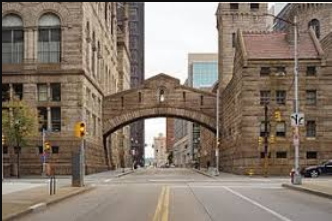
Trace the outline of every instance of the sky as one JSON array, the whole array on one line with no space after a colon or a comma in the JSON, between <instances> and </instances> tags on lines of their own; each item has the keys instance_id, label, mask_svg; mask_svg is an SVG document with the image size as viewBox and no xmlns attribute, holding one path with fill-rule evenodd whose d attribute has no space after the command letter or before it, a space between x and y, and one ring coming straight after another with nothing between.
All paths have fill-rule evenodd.
<instances>
[{"instance_id":1,"label":"sky","mask_svg":"<svg viewBox=\"0 0 332 221\"><path fill-rule=\"evenodd\" d=\"M188 75L187 70L187 59L188 53L198 52L202 53L207 52L217 53L217 34L215 14L217 9L218 3L154 3L146 2L145 5L145 66L145 74L147 79L160 73L164 73L180 79L183 84ZM165 134L166 128L165 118L150 119L145 121L146 134L145 141L147 145L146 152L146 157L153 157L153 150L151 147L153 143L153 138L158 136L159 132Z\"/></svg>"},{"instance_id":2,"label":"sky","mask_svg":"<svg viewBox=\"0 0 332 221\"><path fill-rule=\"evenodd\" d=\"M216 27L216 19L215 15L218 6L218 2L196 2L186 3L170 2L166 3L158 2L145 2L145 74L147 79L160 73L164 73L180 79L182 83L186 80L188 75L187 70L187 60L188 53L218 53L218 35ZM146 136L146 157L153 157L153 150L151 147L153 143L153 138L158 136L159 132L165 134L166 128L166 120L163 118L145 120Z\"/></svg>"}]
</instances>

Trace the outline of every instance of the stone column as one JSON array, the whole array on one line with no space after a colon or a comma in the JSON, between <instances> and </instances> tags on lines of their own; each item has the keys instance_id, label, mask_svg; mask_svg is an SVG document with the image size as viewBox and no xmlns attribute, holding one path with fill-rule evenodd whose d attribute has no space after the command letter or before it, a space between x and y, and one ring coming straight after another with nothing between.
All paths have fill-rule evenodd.
<instances>
[{"instance_id":1,"label":"stone column","mask_svg":"<svg viewBox=\"0 0 332 221\"><path fill-rule=\"evenodd\" d=\"M51 108L49 107L47 107L47 130L50 131L52 130L52 125L51 112Z\"/></svg>"}]
</instances>

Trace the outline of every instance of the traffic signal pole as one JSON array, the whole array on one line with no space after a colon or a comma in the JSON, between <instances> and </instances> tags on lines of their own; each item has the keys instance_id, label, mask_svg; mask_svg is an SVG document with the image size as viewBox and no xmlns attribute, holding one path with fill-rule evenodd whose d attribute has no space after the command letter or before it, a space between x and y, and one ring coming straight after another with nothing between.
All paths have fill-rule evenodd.
<instances>
[{"instance_id":1,"label":"traffic signal pole","mask_svg":"<svg viewBox=\"0 0 332 221\"><path fill-rule=\"evenodd\" d=\"M268 110L267 101L265 104L265 119L264 126L265 130L264 143L264 176L267 177L268 175Z\"/></svg>"},{"instance_id":2,"label":"traffic signal pole","mask_svg":"<svg viewBox=\"0 0 332 221\"><path fill-rule=\"evenodd\" d=\"M42 143L43 155L43 159L42 172L42 176L45 176L46 174L46 163L45 148L45 130L43 127L42 132Z\"/></svg>"}]
</instances>

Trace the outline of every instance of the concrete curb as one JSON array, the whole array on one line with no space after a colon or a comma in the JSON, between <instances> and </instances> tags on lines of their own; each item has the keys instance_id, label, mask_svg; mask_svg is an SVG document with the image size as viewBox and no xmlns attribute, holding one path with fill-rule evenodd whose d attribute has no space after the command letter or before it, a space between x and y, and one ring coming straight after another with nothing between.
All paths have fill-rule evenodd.
<instances>
[{"instance_id":1,"label":"concrete curb","mask_svg":"<svg viewBox=\"0 0 332 221\"><path fill-rule=\"evenodd\" d=\"M217 180L216 176L211 175L200 170L192 168L194 169L191 169L195 172L210 178Z\"/></svg>"},{"instance_id":2,"label":"concrete curb","mask_svg":"<svg viewBox=\"0 0 332 221\"><path fill-rule=\"evenodd\" d=\"M116 175L115 177L118 178L131 174L135 172L136 171L131 171L133 170L130 171Z\"/></svg>"},{"instance_id":3,"label":"concrete curb","mask_svg":"<svg viewBox=\"0 0 332 221\"><path fill-rule=\"evenodd\" d=\"M307 193L318 196L330 199L332 199L332 194L327 193L319 191L314 190L307 188L299 186L295 186L290 184L282 184L282 187L297 191Z\"/></svg>"},{"instance_id":4,"label":"concrete curb","mask_svg":"<svg viewBox=\"0 0 332 221\"><path fill-rule=\"evenodd\" d=\"M48 207L56 204L65 200L81 194L89 192L93 190L95 188L90 186L89 186L70 193L65 195L61 197L59 197L49 200L48 201L39 203L33 206L31 206L26 209L21 211L14 214L9 215L5 217L3 217L2 221L10 221L15 220L22 217L34 212L38 212Z\"/></svg>"}]
</instances>

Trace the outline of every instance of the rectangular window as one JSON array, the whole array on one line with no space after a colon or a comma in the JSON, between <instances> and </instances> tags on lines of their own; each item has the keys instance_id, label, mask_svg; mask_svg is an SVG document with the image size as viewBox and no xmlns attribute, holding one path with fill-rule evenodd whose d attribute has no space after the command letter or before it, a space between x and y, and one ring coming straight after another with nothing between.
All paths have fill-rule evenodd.
<instances>
[{"instance_id":1,"label":"rectangular window","mask_svg":"<svg viewBox=\"0 0 332 221\"><path fill-rule=\"evenodd\" d=\"M250 6L251 9L259 9L259 3L251 3Z\"/></svg>"},{"instance_id":2,"label":"rectangular window","mask_svg":"<svg viewBox=\"0 0 332 221\"><path fill-rule=\"evenodd\" d=\"M47 108L45 107L38 107L38 112L39 128L41 133L44 130L42 129L46 130L48 129L47 112Z\"/></svg>"},{"instance_id":3,"label":"rectangular window","mask_svg":"<svg viewBox=\"0 0 332 221\"><path fill-rule=\"evenodd\" d=\"M262 123L261 121L260 130L260 135L261 137L265 137L266 131L265 125L265 121L263 121ZM267 136L269 136L270 132L270 122L267 122Z\"/></svg>"},{"instance_id":4,"label":"rectangular window","mask_svg":"<svg viewBox=\"0 0 332 221\"><path fill-rule=\"evenodd\" d=\"M97 134L97 121L96 116L93 116L93 136L96 136Z\"/></svg>"},{"instance_id":5,"label":"rectangular window","mask_svg":"<svg viewBox=\"0 0 332 221\"><path fill-rule=\"evenodd\" d=\"M314 105L316 104L317 94L315 90L310 90L306 91L306 101L307 105Z\"/></svg>"},{"instance_id":6,"label":"rectangular window","mask_svg":"<svg viewBox=\"0 0 332 221\"><path fill-rule=\"evenodd\" d=\"M286 75L286 68L284 67L280 67L282 66L276 68L276 75L278 76L282 76Z\"/></svg>"},{"instance_id":7,"label":"rectangular window","mask_svg":"<svg viewBox=\"0 0 332 221\"><path fill-rule=\"evenodd\" d=\"M237 3L230 3L230 9L235 10L239 9L239 4Z\"/></svg>"},{"instance_id":8,"label":"rectangular window","mask_svg":"<svg viewBox=\"0 0 332 221\"><path fill-rule=\"evenodd\" d=\"M52 154L59 154L59 146L52 146Z\"/></svg>"},{"instance_id":9,"label":"rectangular window","mask_svg":"<svg viewBox=\"0 0 332 221\"><path fill-rule=\"evenodd\" d=\"M22 63L23 59L24 48L23 37L24 39L24 34L22 30L17 30L11 29L9 30L2 30L2 63L5 64L17 64Z\"/></svg>"},{"instance_id":10,"label":"rectangular window","mask_svg":"<svg viewBox=\"0 0 332 221\"><path fill-rule=\"evenodd\" d=\"M38 152L40 155L43 154L43 146L39 146L37 147L38 151Z\"/></svg>"},{"instance_id":11,"label":"rectangular window","mask_svg":"<svg viewBox=\"0 0 332 221\"><path fill-rule=\"evenodd\" d=\"M281 152L276 152L276 158L279 159L286 159L287 157L287 152L285 151L279 151Z\"/></svg>"},{"instance_id":12,"label":"rectangular window","mask_svg":"<svg viewBox=\"0 0 332 221\"><path fill-rule=\"evenodd\" d=\"M232 33L232 47L235 48L236 46L236 33Z\"/></svg>"},{"instance_id":13,"label":"rectangular window","mask_svg":"<svg viewBox=\"0 0 332 221\"><path fill-rule=\"evenodd\" d=\"M8 84L2 84L2 102L8 102L10 99L10 85Z\"/></svg>"},{"instance_id":14,"label":"rectangular window","mask_svg":"<svg viewBox=\"0 0 332 221\"><path fill-rule=\"evenodd\" d=\"M314 121L307 121L307 126L306 124L307 129L306 127L307 133L307 137L316 137L316 122Z\"/></svg>"},{"instance_id":15,"label":"rectangular window","mask_svg":"<svg viewBox=\"0 0 332 221\"><path fill-rule=\"evenodd\" d=\"M38 89L38 100L39 102L43 102L48 101L48 88L47 84L39 84L37 85Z\"/></svg>"},{"instance_id":16,"label":"rectangular window","mask_svg":"<svg viewBox=\"0 0 332 221\"><path fill-rule=\"evenodd\" d=\"M61 130L61 108L57 107L53 107L55 108L51 108L51 120L52 128L52 132L60 132Z\"/></svg>"},{"instance_id":17,"label":"rectangular window","mask_svg":"<svg viewBox=\"0 0 332 221\"><path fill-rule=\"evenodd\" d=\"M263 159L265 158L265 152L261 152L260 154L260 158ZM268 158L271 158L271 154L269 151L268 156Z\"/></svg>"},{"instance_id":18,"label":"rectangular window","mask_svg":"<svg viewBox=\"0 0 332 221\"><path fill-rule=\"evenodd\" d=\"M276 103L279 105L285 105L286 103L286 91L276 91Z\"/></svg>"},{"instance_id":19,"label":"rectangular window","mask_svg":"<svg viewBox=\"0 0 332 221\"><path fill-rule=\"evenodd\" d=\"M38 49L38 56L39 62L44 63L56 63L60 62L61 42L61 29L59 28L43 28L39 30Z\"/></svg>"},{"instance_id":20,"label":"rectangular window","mask_svg":"<svg viewBox=\"0 0 332 221\"><path fill-rule=\"evenodd\" d=\"M308 151L306 154L306 158L309 159L317 159L317 152L315 151Z\"/></svg>"},{"instance_id":21,"label":"rectangular window","mask_svg":"<svg viewBox=\"0 0 332 221\"><path fill-rule=\"evenodd\" d=\"M260 91L260 103L261 105L265 105L270 103L271 93L270 91Z\"/></svg>"},{"instance_id":22,"label":"rectangular window","mask_svg":"<svg viewBox=\"0 0 332 221\"><path fill-rule=\"evenodd\" d=\"M271 71L270 67L261 67L260 74L262 76L269 76L271 72Z\"/></svg>"},{"instance_id":23,"label":"rectangular window","mask_svg":"<svg viewBox=\"0 0 332 221\"><path fill-rule=\"evenodd\" d=\"M279 137L285 137L286 135L286 123L284 122L278 122L276 126L276 136Z\"/></svg>"},{"instance_id":24,"label":"rectangular window","mask_svg":"<svg viewBox=\"0 0 332 221\"><path fill-rule=\"evenodd\" d=\"M53 83L49 86L51 86L51 95L52 101L57 102L61 101L61 84L59 83Z\"/></svg>"},{"instance_id":25,"label":"rectangular window","mask_svg":"<svg viewBox=\"0 0 332 221\"><path fill-rule=\"evenodd\" d=\"M23 98L23 84L13 84L14 96L15 99L22 100Z\"/></svg>"},{"instance_id":26,"label":"rectangular window","mask_svg":"<svg viewBox=\"0 0 332 221\"><path fill-rule=\"evenodd\" d=\"M6 145L4 145L2 146L3 152L4 155L8 154L8 146Z\"/></svg>"},{"instance_id":27,"label":"rectangular window","mask_svg":"<svg viewBox=\"0 0 332 221\"><path fill-rule=\"evenodd\" d=\"M307 76L316 76L316 67L314 66L311 66L307 67Z\"/></svg>"}]
</instances>

